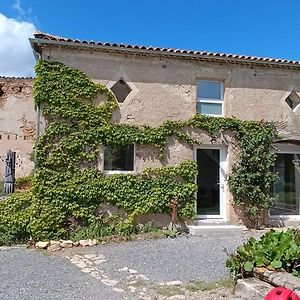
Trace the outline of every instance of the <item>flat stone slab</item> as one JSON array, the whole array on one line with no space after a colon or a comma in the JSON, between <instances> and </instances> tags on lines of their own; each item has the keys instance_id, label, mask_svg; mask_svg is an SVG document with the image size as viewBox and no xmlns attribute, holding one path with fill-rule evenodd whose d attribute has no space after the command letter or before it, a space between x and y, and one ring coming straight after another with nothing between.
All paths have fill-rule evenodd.
<instances>
[{"instance_id":1,"label":"flat stone slab","mask_svg":"<svg viewBox=\"0 0 300 300\"><path fill-rule=\"evenodd\" d=\"M264 298L269 291L273 288L273 286L258 279L254 278L247 278L243 279L239 279L237 282L234 295L230 300L239 299L245 299L243 300L250 299L264 299Z\"/></svg>"}]
</instances>

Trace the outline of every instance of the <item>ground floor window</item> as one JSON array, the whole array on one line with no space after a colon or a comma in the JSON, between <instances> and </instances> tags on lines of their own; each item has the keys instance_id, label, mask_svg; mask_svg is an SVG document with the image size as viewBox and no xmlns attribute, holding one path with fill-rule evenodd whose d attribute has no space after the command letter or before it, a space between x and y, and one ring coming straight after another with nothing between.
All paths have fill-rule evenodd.
<instances>
[{"instance_id":1,"label":"ground floor window","mask_svg":"<svg viewBox=\"0 0 300 300\"><path fill-rule=\"evenodd\" d=\"M104 171L134 171L134 145L132 144L130 145L124 145L115 147L105 146L104 147Z\"/></svg>"},{"instance_id":2,"label":"ground floor window","mask_svg":"<svg viewBox=\"0 0 300 300\"><path fill-rule=\"evenodd\" d=\"M277 154L277 158L275 164L275 172L278 172L279 179L274 185L273 190L274 194L279 198L271 209L271 215L299 215L300 191L300 151L299 154L295 153L281 153Z\"/></svg>"}]
</instances>

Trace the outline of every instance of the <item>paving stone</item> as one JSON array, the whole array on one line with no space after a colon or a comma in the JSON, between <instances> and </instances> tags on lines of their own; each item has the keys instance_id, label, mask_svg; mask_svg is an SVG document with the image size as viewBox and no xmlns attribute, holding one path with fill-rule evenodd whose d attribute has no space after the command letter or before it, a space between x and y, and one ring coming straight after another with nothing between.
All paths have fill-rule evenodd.
<instances>
[{"instance_id":1,"label":"paving stone","mask_svg":"<svg viewBox=\"0 0 300 300\"><path fill-rule=\"evenodd\" d=\"M87 254L83 256L88 259L93 259L97 257L97 255L95 254Z\"/></svg>"}]
</instances>

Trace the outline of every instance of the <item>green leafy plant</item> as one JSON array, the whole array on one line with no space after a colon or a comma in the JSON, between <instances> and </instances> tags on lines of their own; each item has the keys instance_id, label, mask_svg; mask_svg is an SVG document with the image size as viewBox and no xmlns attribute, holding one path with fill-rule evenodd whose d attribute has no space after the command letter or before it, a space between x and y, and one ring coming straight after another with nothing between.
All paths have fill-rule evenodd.
<instances>
[{"instance_id":1,"label":"green leafy plant","mask_svg":"<svg viewBox=\"0 0 300 300\"><path fill-rule=\"evenodd\" d=\"M194 204L197 187L195 180L197 173L197 164L193 161L184 161L175 166L166 166L158 168L148 168L139 174L122 174L105 177L98 168L99 145L117 146L133 144L156 148L158 158L163 159L165 155L168 137L174 137L186 144L197 144L202 143L190 135L190 130L201 129L215 139L227 132L232 132L238 152L236 156L237 161L229 178L229 185L234 197L234 203L246 209L246 216L255 222L260 211L271 206L273 199L270 195L270 188L277 177L270 171L276 156L269 151L276 133L275 124L268 122L243 121L235 118L212 117L198 114L187 120L177 121L167 120L157 127L116 124L111 121L112 114L118 107L117 101L111 91L104 86L94 83L82 72L57 62L39 61L36 66L36 76L34 88L35 104L41 108L48 125L44 134L40 136L35 146L36 171L31 180L32 187L29 193L17 194L1 205L5 214L9 212L12 219L6 218L1 224L8 227L13 218L15 223L20 225L20 231L13 231L12 235L18 238L21 232L24 238L31 236L34 240L45 239L66 238L76 232L77 236L90 234L96 236L106 231L98 223L97 207L105 201L126 211L127 219L117 225L114 230L125 235L134 232L134 220L139 214L150 213L171 213L171 200L175 197L180 201L179 212L180 219L191 219L194 215ZM30 203L29 209L22 206L11 206L11 200L19 198ZM107 100L95 106L95 100L101 93Z\"/></svg>"},{"instance_id":2,"label":"green leafy plant","mask_svg":"<svg viewBox=\"0 0 300 300\"><path fill-rule=\"evenodd\" d=\"M245 274L252 272L255 267L264 267L273 270L284 270L291 273L298 274L300 259L300 230L289 229L286 231L277 231L271 230L264 235L258 240L252 237L245 243L237 248L236 252L228 256L230 256L226 263L226 265L232 273L236 275L240 273Z\"/></svg>"}]
</instances>

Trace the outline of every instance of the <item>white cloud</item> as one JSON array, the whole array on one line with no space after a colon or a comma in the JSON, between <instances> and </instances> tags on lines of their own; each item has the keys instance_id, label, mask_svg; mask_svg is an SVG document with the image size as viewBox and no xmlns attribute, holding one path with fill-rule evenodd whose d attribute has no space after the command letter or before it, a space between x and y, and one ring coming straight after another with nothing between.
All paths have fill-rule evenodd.
<instances>
[{"instance_id":1,"label":"white cloud","mask_svg":"<svg viewBox=\"0 0 300 300\"><path fill-rule=\"evenodd\" d=\"M31 8L27 9L27 10L22 7L21 2L20 0L16 0L13 4L12 7L15 12L16 12L17 16L17 20L30 21L30 17L32 12Z\"/></svg>"},{"instance_id":2,"label":"white cloud","mask_svg":"<svg viewBox=\"0 0 300 300\"><path fill-rule=\"evenodd\" d=\"M28 38L33 36L33 33L37 30L34 24L30 22L23 21L19 21L15 19L6 17L6 16L0 13L0 76L14 76L18 77L25 76L33 76L34 74L33 67L35 62ZM20 14L22 11L20 5L19 4L20 9ZM16 3L18 4L18 0Z\"/></svg>"}]
</instances>

